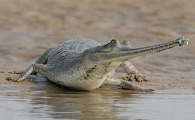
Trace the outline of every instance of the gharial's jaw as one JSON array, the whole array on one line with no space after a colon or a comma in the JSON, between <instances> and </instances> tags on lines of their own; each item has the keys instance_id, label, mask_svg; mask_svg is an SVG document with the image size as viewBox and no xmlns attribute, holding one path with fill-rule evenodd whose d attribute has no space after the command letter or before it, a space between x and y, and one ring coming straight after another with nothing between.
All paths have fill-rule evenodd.
<instances>
[{"instance_id":1,"label":"gharial's jaw","mask_svg":"<svg viewBox=\"0 0 195 120\"><path fill-rule=\"evenodd\" d=\"M118 51L105 53L101 53L99 52L91 54L87 58L93 62L100 63L100 64L109 62L118 61L123 61L136 57L144 55L153 53L158 52L169 49L174 48L172 47L187 45L188 43L188 39L183 38L179 38L173 41L161 44L145 47L138 48L134 48L126 47L122 48L120 47Z\"/></svg>"}]
</instances>

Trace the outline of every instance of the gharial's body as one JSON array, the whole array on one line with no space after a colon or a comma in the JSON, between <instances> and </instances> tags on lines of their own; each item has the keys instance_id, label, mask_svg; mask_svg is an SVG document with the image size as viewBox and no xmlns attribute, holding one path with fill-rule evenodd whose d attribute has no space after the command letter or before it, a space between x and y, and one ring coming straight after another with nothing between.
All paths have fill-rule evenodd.
<instances>
[{"instance_id":1,"label":"gharial's body","mask_svg":"<svg viewBox=\"0 0 195 120\"><path fill-rule=\"evenodd\" d=\"M46 76L49 80L53 82L73 89L80 90L93 90L101 86L108 85L116 85L126 89L138 90L145 91L145 90L137 87L133 85L128 81L117 79L112 78L111 75L117 67L122 66L129 75L134 77L137 79L145 79L132 64L128 60L131 58L142 55L160 51L172 48L179 45L179 46L187 44L187 39L183 38L179 38L174 41L152 46L132 49L129 41L124 41L120 43L114 39L109 43L105 45L101 45L100 43L95 41L91 39L83 38L79 39L71 40L66 41L62 44L57 47L48 50L39 58L35 64L33 64L24 72L17 78L7 78L16 81L21 81L23 80L32 73L36 73L37 72Z\"/></svg>"},{"instance_id":2,"label":"gharial's body","mask_svg":"<svg viewBox=\"0 0 195 120\"><path fill-rule=\"evenodd\" d=\"M100 46L101 44L93 40L84 38L86 39L69 40L67 41L55 48L48 58L47 65L50 70L45 72L44 74L48 77L49 80L58 84L72 88L79 90L92 90L96 88L100 87L105 78L105 75L110 71L104 72L106 71L101 71L101 67L104 67L102 66L92 66L88 63L83 62L82 59L83 52L88 49L93 47ZM93 69L93 73L89 71Z\"/></svg>"}]
</instances>

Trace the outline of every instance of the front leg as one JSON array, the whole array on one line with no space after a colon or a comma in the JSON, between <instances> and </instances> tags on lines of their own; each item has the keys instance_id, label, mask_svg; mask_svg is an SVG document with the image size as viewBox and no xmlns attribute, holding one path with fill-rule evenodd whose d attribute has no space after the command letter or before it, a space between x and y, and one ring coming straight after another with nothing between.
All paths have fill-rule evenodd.
<instances>
[{"instance_id":1,"label":"front leg","mask_svg":"<svg viewBox=\"0 0 195 120\"><path fill-rule=\"evenodd\" d=\"M128 76L122 79L130 81L135 81L139 82L148 81L146 77L139 72L135 67L136 66L132 65L128 60L124 62L121 64L121 67L127 72Z\"/></svg>"},{"instance_id":2,"label":"front leg","mask_svg":"<svg viewBox=\"0 0 195 120\"><path fill-rule=\"evenodd\" d=\"M107 78L106 78L101 86L118 86L123 88L124 89L136 91L146 92L155 91L152 89L143 89L134 85L129 81L125 81L125 80L110 78L111 77Z\"/></svg>"}]
</instances>

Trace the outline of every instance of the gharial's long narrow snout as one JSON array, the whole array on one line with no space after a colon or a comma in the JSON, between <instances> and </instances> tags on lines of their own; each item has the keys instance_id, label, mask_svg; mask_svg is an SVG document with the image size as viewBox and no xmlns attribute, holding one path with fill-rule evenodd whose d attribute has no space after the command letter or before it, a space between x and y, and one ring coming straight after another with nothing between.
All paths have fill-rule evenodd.
<instances>
[{"instance_id":1,"label":"gharial's long narrow snout","mask_svg":"<svg viewBox=\"0 0 195 120\"><path fill-rule=\"evenodd\" d=\"M188 39L183 38L179 38L175 40L170 42L160 44L146 47L136 48L130 48L126 47L124 48L120 48L119 52L115 52L107 54L101 54L101 56L102 60L98 62L105 63L103 62L116 61L125 60L130 59L135 57L144 55L153 53L158 52L165 50L170 49L174 47L179 46L188 45Z\"/></svg>"}]
</instances>

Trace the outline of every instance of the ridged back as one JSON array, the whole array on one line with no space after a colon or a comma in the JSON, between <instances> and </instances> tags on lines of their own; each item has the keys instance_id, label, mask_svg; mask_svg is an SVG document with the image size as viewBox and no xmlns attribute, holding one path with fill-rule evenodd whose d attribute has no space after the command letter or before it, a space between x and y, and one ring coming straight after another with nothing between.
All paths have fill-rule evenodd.
<instances>
[{"instance_id":1,"label":"ridged back","mask_svg":"<svg viewBox=\"0 0 195 120\"><path fill-rule=\"evenodd\" d=\"M85 38L82 38L78 39L68 40L63 43L54 49L54 50L48 59L47 65L50 66L56 67L56 69L62 69L60 68L67 69L79 63L81 60L83 52L88 49L94 47L101 45L100 43L91 39Z\"/></svg>"}]
</instances>

